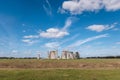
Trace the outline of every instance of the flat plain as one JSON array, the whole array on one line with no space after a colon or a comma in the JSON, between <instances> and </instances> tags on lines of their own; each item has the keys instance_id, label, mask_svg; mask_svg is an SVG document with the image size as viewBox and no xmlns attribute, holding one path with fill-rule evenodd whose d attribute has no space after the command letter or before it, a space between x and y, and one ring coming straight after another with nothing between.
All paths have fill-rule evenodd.
<instances>
[{"instance_id":1,"label":"flat plain","mask_svg":"<svg viewBox=\"0 0 120 80\"><path fill-rule=\"evenodd\" d=\"M0 80L120 80L120 59L88 59L70 60L46 60L28 59L0 59Z\"/></svg>"}]
</instances>

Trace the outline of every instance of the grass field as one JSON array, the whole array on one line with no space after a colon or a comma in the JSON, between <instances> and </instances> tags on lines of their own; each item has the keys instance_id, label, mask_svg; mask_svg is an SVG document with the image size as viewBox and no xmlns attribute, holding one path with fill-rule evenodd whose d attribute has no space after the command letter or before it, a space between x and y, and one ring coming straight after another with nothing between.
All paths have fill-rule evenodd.
<instances>
[{"instance_id":1,"label":"grass field","mask_svg":"<svg viewBox=\"0 0 120 80\"><path fill-rule=\"evenodd\" d=\"M120 70L87 70L71 69L49 69L47 70L0 70L0 80L120 80Z\"/></svg>"},{"instance_id":2,"label":"grass field","mask_svg":"<svg viewBox=\"0 0 120 80\"><path fill-rule=\"evenodd\" d=\"M90 59L72 60L44 60L26 59L15 59L11 60L7 59L1 59L0 62L0 80L120 80L120 59Z\"/></svg>"}]
</instances>

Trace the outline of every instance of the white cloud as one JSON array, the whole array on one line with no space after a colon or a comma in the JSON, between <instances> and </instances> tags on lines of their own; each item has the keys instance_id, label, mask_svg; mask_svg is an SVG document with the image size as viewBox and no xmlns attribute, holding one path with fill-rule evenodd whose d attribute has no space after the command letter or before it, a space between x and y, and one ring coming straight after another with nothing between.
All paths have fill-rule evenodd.
<instances>
[{"instance_id":1,"label":"white cloud","mask_svg":"<svg viewBox=\"0 0 120 80\"><path fill-rule=\"evenodd\" d=\"M66 20L64 25L62 29L61 27L61 29L52 27L47 29L47 30L44 31L40 30L38 35L31 35L23 36L24 39L30 39L41 38L39 37L48 38L61 38L67 35L69 35L69 32L67 30L71 25L73 21L77 19L78 18L72 17L68 17ZM29 44L29 41L27 40L28 42Z\"/></svg>"},{"instance_id":2,"label":"white cloud","mask_svg":"<svg viewBox=\"0 0 120 80\"><path fill-rule=\"evenodd\" d=\"M116 44L120 44L120 42L116 42Z\"/></svg>"},{"instance_id":3,"label":"white cloud","mask_svg":"<svg viewBox=\"0 0 120 80\"><path fill-rule=\"evenodd\" d=\"M32 40L28 39L24 39L21 41L30 45L34 44L35 43L39 41L36 40Z\"/></svg>"},{"instance_id":4,"label":"white cloud","mask_svg":"<svg viewBox=\"0 0 120 80\"><path fill-rule=\"evenodd\" d=\"M115 25L110 25L112 26L108 25L95 25L97 24L89 26L85 29L88 29L92 31L100 32L111 29L115 27Z\"/></svg>"},{"instance_id":5,"label":"white cloud","mask_svg":"<svg viewBox=\"0 0 120 80\"><path fill-rule=\"evenodd\" d=\"M62 29L54 28L50 28L45 31L41 31L40 34L41 37L48 38L61 38L67 35L69 35L69 34L67 30L71 25L72 23L72 19L74 18L70 17L66 20L64 27Z\"/></svg>"},{"instance_id":6,"label":"white cloud","mask_svg":"<svg viewBox=\"0 0 120 80\"><path fill-rule=\"evenodd\" d=\"M27 36L22 37L24 38L39 38L39 36L37 35L31 35Z\"/></svg>"},{"instance_id":7,"label":"white cloud","mask_svg":"<svg viewBox=\"0 0 120 80\"><path fill-rule=\"evenodd\" d=\"M57 12L62 14L66 13L66 11L60 7L59 7Z\"/></svg>"},{"instance_id":8,"label":"white cloud","mask_svg":"<svg viewBox=\"0 0 120 80\"><path fill-rule=\"evenodd\" d=\"M120 30L119 28L115 28L112 30L116 31Z\"/></svg>"},{"instance_id":9,"label":"white cloud","mask_svg":"<svg viewBox=\"0 0 120 80\"><path fill-rule=\"evenodd\" d=\"M78 38L79 34L76 34L72 36L72 37L64 39L65 40L61 39L63 40L60 42L61 45L65 43L73 40L77 38Z\"/></svg>"},{"instance_id":10,"label":"white cloud","mask_svg":"<svg viewBox=\"0 0 120 80\"><path fill-rule=\"evenodd\" d=\"M47 43L44 45L45 47L54 49L59 48L59 49L63 47L64 46L59 46L62 45L67 42L76 38L80 35L77 34L69 38L63 40L63 38L61 41L57 42L51 42Z\"/></svg>"},{"instance_id":11,"label":"white cloud","mask_svg":"<svg viewBox=\"0 0 120 80\"><path fill-rule=\"evenodd\" d=\"M84 40L79 40L72 44L67 47L76 47L86 43L94 40L106 37L108 37L108 34L102 34L104 35L100 35L88 38Z\"/></svg>"},{"instance_id":12,"label":"white cloud","mask_svg":"<svg viewBox=\"0 0 120 80\"><path fill-rule=\"evenodd\" d=\"M70 12L72 14L80 14L85 11L97 11L101 9L104 9L108 11L112 11L119 10L120 8L120 1L118 0L73 0L69 1L64 1L62 5L62 9L60 10L64 11L62 10Z\"/></svg>"},{"instance_id":13,"label":"white cloud","mask_svg":"<svg viewBox=\"0 0 120 80\"><path fill-rule=\"evenodd\" d=\"M69 27L71 26L73 17L69 17L66 21L64 26L63 29L64 30L65 30Z\"/></svg>"},{"instance_id":14,"label":"white cloud","mask_svg":"<svg viewBox=\"0 0 120 80\"><path fill-rule=\"evenodd\" d=\"M40 32L40 36L42 37L49 38L60 38L64 36L68 35L70 34L66 31L61 30L56 28L50 28L45 31Z\"/></svg>"},{"instance_id":15,"label":"white cloud","mask_svg":"<svg viewBox=\"0 0 120 80\"><path fill-rule=\"evenodd\" d=\"M46 42L45 47L50 48L58 48L60 45L60 43L56 42L49 42L51 43L47 43Z\"/></svg>"},{"instance_id":16,"label":"white cloud","mask_svg":"<svg viewBox=\"0 0 120 80\"><path fill-rule=\"evenodd\" d=\"M88 29L92 31L100 32L104 30L109 26L107 25L92 25L90 26L89 26L85 29Z\"/></svg>"},{"instance_id":17,"label":"white cloud","mask_svg":"<svg viewBox=\"0 0 120 80\"><path fill-rule=\"evenodd\" d=\"M109 11L115 11L120 9L120 1L118 0L102 0L106 10Z\"/></svg>"},{"instance_id":18,"label":"white cloud","mask_svg":"<svg viewBox=\"0 0 120 80\"><path fill-rule=\"evenodd\" d=\"M48 0L45 0L46 4L46 6L44 3L43 8L47 14L48 15L52 16L52 10L51 5Z\"/></svg>"},{"instance_id":19,"label":"white cloud","mask_svg":"<svg viewBox=\"0 0 120 80\"><path fill-rule=\"evenodd\" d=\"M18 50L12 50L13 55L14 54L17 54L18 52Z\"/></svg>"},{"instance_id":20,"label":"white cloud","mask_svg":"<svg viewBox=\"0 0 120 80\"><path fill-rule=\"evenodd\" d=\"M28 39L24 39L21 41L28 43L31 41Z\"/></svg>"}]
</instances>

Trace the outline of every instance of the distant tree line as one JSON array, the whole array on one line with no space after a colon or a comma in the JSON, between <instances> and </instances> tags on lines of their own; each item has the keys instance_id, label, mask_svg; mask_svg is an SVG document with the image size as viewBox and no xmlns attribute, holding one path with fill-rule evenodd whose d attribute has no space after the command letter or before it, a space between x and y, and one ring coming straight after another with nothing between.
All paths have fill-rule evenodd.
<instances>
[{"instance_id":1,"label":"distant tree line","mask_svg":"<svg viewBox=\"0 0 120 80\"><path fill-rule=\"evenodd\" d=\"M18 58L14 57L0 57L0 59L36 59L36 57L22 57Z\"/></svg>"},{"instance_id":2,"label":"distant tree line","mask_svg":"<svg viewBox=\"0 0 120 80\"><path fill-rule=\"evenodd\" d=\"M120 58L120 56L106 56L102 57L98 56L99 57L87 57L87 59L93 59L91 58L100 59L111 59L112 58L113 59Z\"/></svg>"},{"instance_id":3,"label":"distant tree line","mask_svg":"<svg viewBox=\"0 0 120 80\"><path fill-rule=\"evenodd\" d=\"M98 56L99 57L86 57L86 59L120 59L120 56L106 56L102 57ZM0 57L0 59L37 59L37 57L18 57L20 58L16 57L18 58L14 57ZM77 59L83 59L81 58L80 58L79 54L76 54Z\"/></svg>"}]
</instances>

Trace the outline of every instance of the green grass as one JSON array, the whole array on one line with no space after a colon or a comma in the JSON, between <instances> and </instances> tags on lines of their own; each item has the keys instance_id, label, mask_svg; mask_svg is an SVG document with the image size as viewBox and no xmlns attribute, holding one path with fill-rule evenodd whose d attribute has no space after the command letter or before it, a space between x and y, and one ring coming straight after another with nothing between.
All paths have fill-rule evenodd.
<instances>
[{"instance_id":1,"label":"green grass","mask_svg":"<svg viewBox=\"0 0 120 80\"><path fill-rule=\"evenodd\" d=\"M120 80L120 70L88 70L72 69L48 69L46 70L0 70L0 80Z\"/></svg>"},{"instance_id":2,"label":"green grass","mask_svg":"<svg viewBox=\"0 0 120 80\"><path fill-rule=\"evenodd\" d=\"M0 80L120 80L120 59L89 59L71 60L45 60L27 59L0 59Z\"/></svg>"}]
</instances>

